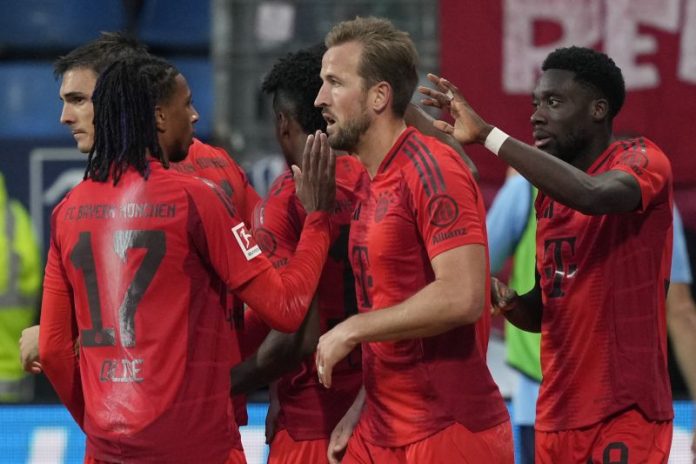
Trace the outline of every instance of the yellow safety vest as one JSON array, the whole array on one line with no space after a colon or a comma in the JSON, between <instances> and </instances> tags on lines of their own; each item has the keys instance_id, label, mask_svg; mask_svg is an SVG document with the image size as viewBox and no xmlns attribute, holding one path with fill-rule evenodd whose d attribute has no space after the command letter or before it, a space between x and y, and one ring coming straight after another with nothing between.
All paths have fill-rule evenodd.
<instances>
[{"instance_id":1,"label":"yellow safety vest","mask_svg":"<svg viewBox=\"0 0 696 464\"><path fill-rule=\"evenodd\" d=\"M38 307L38 297L42 276L39 250L29 215L25 209L19 202L9 198L5 186L4 177L0 173L0 402L15 402L32 400L33 394L33 381L24 371L20 363L18 341L23 329L33 324Z\"/></svg>"}]
</instances>

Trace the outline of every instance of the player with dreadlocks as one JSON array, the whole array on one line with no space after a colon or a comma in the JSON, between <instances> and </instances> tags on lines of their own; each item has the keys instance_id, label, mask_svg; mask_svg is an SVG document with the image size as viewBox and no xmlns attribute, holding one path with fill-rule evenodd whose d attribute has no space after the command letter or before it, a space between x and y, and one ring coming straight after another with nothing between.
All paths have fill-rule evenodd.
<instances>
[{"instance_id":1,"label":"player with dreadlocks","mask_svg":"<svg viewBox=\"0 0 696 464\"><path fill-rule=\"evenodd\" d=\"M192 130L182 133L185 143L178 146L169 146L166 158L159 144L155 118L163 119L162 106L155 106L160 101L164 106L170 101L175 90L185 88L180 84L185 80L173 66L155 58L136 63L139 72L130 80L128 74L132 71L132 67L113 64L107 69L110 73L95 90L93 97L95 112L95 140L88 157L85 179L89 178L99 182L105 182L110 178L116 186L126 168L133 167L147 180L150 172L148 159L142 155L146 153L160 161L164 167L169 168L169 161L180 161L184 159L193 136L193 125L198 119L198 114L191 103L190 91L183 103L191 116L187 118ZM122 99L122 105L112 105L107 103L114 98ZM131 91L121 93L120 88L125 85L133 85ZM155 107L155 114L150 110ZM107 104L99 104L102 100Z\"/></svg>"},{"instance_id":2,"label":"player with dreadlocks","mask_svg":"<svg viewBox=\"0 0 696 464\"><path fill-rule=\"evenodd\" d=\"M186 80L171 65L159 59L139 58L116 63L100 76L95 89L95 141L84 180L53 210L50 247L45 276L39 346L44 371L64 404L87 435L86 462L245 462L242 451L233 447L237 431L230 408L229 356L235 333L226 329L221 282L256 310L273 329L293 331L300 326L315 291L329 246L329 210L333 209L335 162L327 147L325 136L308 138L301 169L294 167L299 197L308 213L295 256L286 268L279 273L264 256L220 189L214 183L167 169L167 164L182 158L190 145L197 116ZM74 341L80 337L79 353L75 352Z\"/></svg>"}]
</instances>

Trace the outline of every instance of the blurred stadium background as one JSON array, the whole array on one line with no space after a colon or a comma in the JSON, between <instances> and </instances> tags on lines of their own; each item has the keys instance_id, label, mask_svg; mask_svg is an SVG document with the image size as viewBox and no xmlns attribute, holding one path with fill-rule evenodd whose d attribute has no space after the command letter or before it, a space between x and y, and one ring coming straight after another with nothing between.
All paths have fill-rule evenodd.
<instances>
[{"instance_id":1,"label":"blurred stadium background","mask_svg":"<svg viewBox=\"0 0 696 464\"><path fill-rule=\"evenodd\" d=\"M188 79L200 117L196 136L226 148L245 168L260 194L284 167L273 137L270 104L260 91L261 81L275 60L287 52L319 42L334 22L360 15L385 16L412 35L421 56L421 72L440 72L458 85L482 115L516 137L530 141L530 93L541 61L552 48L573 44L596 47L609 53L624 71L629 92L627 102L616 122L615 133L640 133L656 141L671 157L675 179L675 198L684 218L694 270L696 247L696 142L691 132L696 115L696 0L150 0L2 0L0 14L0 170L5 176L9 194L23 203L30 211L42 245L46 243L50 210L82 175L85 157L76 151L70 133L58 123L61 107L52 61L104 31L127 30L149 46L151 51L172 61ZM35 402L29 405L0 405L0 463L54 463L81 462L84 439L63 408L55 405L55 397L44 378L37 378ZM689 462L688 451L694 409L677 370L671 368L677 418L671 463ZM263 441L264 396L260 395L250 411L250 426L243 429L249 463L266 462ZM504 164L475 147L469 150L480 171L482 188L488 205L504 178ZM505 394L511 391L498 343L493 343L490 357Z\"/></svg>"}]
</instances>

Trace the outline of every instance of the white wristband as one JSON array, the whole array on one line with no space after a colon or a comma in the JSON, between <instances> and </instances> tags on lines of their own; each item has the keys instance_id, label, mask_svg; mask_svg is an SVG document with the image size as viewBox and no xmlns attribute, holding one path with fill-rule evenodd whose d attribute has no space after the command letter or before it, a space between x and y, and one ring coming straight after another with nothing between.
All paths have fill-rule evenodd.
<instances>
[{"instance_id":1,"label":"white wristband","mask_svg":"<svg viewBox=\"0 0 696 464\"><path fill-rule=\"evenodd\" d=\"M490 151L497 156L502 145L510 136L496 127L494 127L489 134L484 142L484 146Z\"/></svg>"}]
</instances>

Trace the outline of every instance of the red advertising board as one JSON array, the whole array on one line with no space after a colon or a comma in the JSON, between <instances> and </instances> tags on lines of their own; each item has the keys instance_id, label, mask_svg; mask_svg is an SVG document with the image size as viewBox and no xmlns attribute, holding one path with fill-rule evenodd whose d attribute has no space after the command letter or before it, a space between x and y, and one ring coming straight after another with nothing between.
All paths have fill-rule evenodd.
<instances>
[{"instance_id":1,"label":"red advertising board","mask_svg":"<svg viewBox=\"0 0 696 464\"><path fill-rule=\"evenodd\" d=\"M477 111L486 119L510 134L527 142L531 141L531 92L540 72L540 66L547 53L559 47L573 45L593 47L609 54L623 70L627 88L627 102L615 121L614 133L645 135L663 148L672 161L678 200L690 225L696 224L696 109L696 0L440 0L441 74L456 84ZM505 165L479 146L469 150L480 170L482 182L499 184L504 177Z\"/></svg>"}]
</instances>

